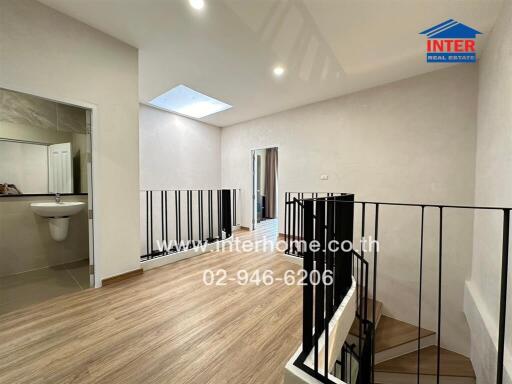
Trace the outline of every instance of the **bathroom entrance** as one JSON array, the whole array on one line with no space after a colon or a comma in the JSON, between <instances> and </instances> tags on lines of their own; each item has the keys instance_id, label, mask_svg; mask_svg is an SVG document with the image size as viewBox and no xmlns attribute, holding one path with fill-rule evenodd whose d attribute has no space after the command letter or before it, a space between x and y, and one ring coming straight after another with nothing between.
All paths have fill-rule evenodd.
<instances>
[{"instance_id":1,"label":"bathroom entrance","mask_svg":"<svg viewBox=\"0 0 512 384\"><path fill-rule=\"evenodd\" d=\"M92 208L92 176L91 109L54 101L28 94L0 88L0 315L59 296L80 291L94 286L93 225L91 216Z\"/></svg>"}]
</instances>

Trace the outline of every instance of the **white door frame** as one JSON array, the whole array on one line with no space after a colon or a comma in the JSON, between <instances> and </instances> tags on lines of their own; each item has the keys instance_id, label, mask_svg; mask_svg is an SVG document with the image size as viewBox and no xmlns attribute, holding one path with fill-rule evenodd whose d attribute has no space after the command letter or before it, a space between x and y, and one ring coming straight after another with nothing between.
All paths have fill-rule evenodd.
<instances>
[{"instance_id":1,"label":"white door frame","mask_svg":"<svg viewBox=\"0 0 512 384\"><path fill-rule=\"evenodd\" d=\"M251 222L251 230L255 230L256 226L257 209L256 194L257 183L256 180L256 159L255 152L258 150L274 148L278 148L278 155L280 146L278 145L265 145L267 146L255 147L250 149L251 159L252 177L251 200L252 221ZM278 183L276 183L276 194L278 194L279 188L278 189L279 177L279 170L278 173ZM277 216L279 217L279 205L278 208L278 212ZM277 196L277 200L279 203L279 196ZM279 169L279 159L278 161L278 171Z\"/></svg>"},{"instance_id":2,"label":"white door frame","mask_svg":"<svg viewBox=\"0 0 512 384\"><path fill-rule=\"evenodd\" d=\"M52 101L79 107L90 110L91 117L90 120L90 140L92 149L91 156L91 163L88 162L88 170L90 166L92 172L88 172L88 209L94 213L94 207L98 207L99 198L98 195L93 193L93 183L97 178L99 166L98 165L98 147L97 143L98 139L98 109L97 105L79 100L64 98L54 95L40 92L34 88L29 88L6 86L0 84L1 88L31 95L46 99ZM101 256L99 250L99 223L95 218L95 214L91 215L88 212L89 222L89 263L90 267L94 268L94 287L97 288L102 286L100 270L101 263L100 262Z\"/></svg>"}]
</instances>

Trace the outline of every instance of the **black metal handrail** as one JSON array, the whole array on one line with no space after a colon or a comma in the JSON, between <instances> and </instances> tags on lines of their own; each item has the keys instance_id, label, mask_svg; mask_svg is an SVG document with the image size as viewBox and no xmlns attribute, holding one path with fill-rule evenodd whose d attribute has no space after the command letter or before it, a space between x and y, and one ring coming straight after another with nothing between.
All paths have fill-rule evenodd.
<instances>
[{"instance_id":1,"label":"black metal handrail","mask_svg":"<svg viewBox=\"0 0 512 384\"><path fill-rule=\"evenodd\" d=\"M288 254L298 254L305 259L303 263L306 278L303 290L303 349L294 364L323 383L332 383L330 375L336 374L336 362L332 373L329 358L330 321L349 291L353 288L356 301L356 317L358 321L358 354L353 354L359 359L373 338L367 335L373 328L368 318L367 308L368 294L368 263L363 256L351 250L347 252L341 248L333 249L326 246L333 241L340 243L353 240L353 204L354 196L350 194L329 194L325 196L299 200L294 196L290 202L291 195L287 193L287 204L293 203L295 208L292 212L288 206L287 214L300 219L286 221L295 225L300 222L298 232L302 241L300 250L289 242ZM328 275L333 277L330 284L321 277ZM314 241L319 243L318 250L314 251L311 246ZM337 205L334 201L344 201L349 205ZM323 346L323 367L319 366L322 359L320 350ZM318 344L323 336L324 346ZM314 282L311 276L317 276ZM343 348L341 354L345 353Z\"/></svg>"},{"instance_id":2,"label":"black metal handrail","mask_svg":"<svg viewBox=\"0 0 512 384\"><path fill-rule=\"evenodd\" d=\"M326 197L347 196L347 193L323 192L285 192L285 215L284 219L285 237L287 244L286 254L294 255L301 254L299 250L295 249L296 242L303 239L304 223L304 218L302 201L307 198L314 199L325 199Z\"/></svg>"},{"instance_id":3,"label":"black metal handrail","mask_svg":"<svg viewBox=\"0 0 512 384\"><path fill-rule=\"evenodd\" d=\"M306 239L306 243L311 240L308 227L323 217L305 213L307 204L329 204L361 207L361 238L365 237L365 225L368 207L373 205L374 240L378 241L380 211L382 207L391 206L418 209L421 221L420 228L419 271L418 347L420 351L422 312L423 277L424 255L425 217L427 209L435 209L438 213L438 224L439 228L437 250L439 267L437 273L437 360L436 379L439 384L441 375L442 307L443 289L443 234L446 224L443 220L447 209L478 211L482 210L499 212L503 215L502 234L501 268L498 346L496 384L502 384L504 373L504 355L505 343L508 273L510 233L510 207L472 206L463 205L408 203L368 201L347 201L339 196L347 196L343 193L317 197L314 193L309 193L310 197L304 198L305 193L300 193L296 196L289 192L285 196L286 205L285 216L285 240L289 246L286 253L297 256L307 258L308 252L294 248L293 244L296 239ZM375 322L375 302L377 294L378 260L378 248L372 252L373 278L372 284L373 298L373 322L369 322L371 328ZM367 370L364 366L369 361L360 362L361 377L367 377L366 381L358 381L359 384L367 384L373 382L374 377L375 345L371 342L372 354L370 367L371 371L369 376ZM329 383L328 375L317 374L316 366L312 369L302 364L295 364L310 374L323 382ZM421 355L418 351L417 370L417 382L420 383L420 375ZM303 340L303 354L310 353L307 349L310 345ZM362 259L366 260L364 253L358 254ZM304 286L304 295L310 295ZM365 352L359 352L358 356L362 358ZM370 344L365 344L363 350L368 348ZM304 312L309 307L304 306ZM310 326L305 321L304 326ZM306 258L304 263L306 267Z\"/></svg>"},{"instance_id":4,"label":"black metal handrail","mask_svg":"<svg viewBox=\"0 0 512 384\"><path fill-rule=\"evenodd\" d=\"M233 227L239 224L239 212L238 205L240 201L240 189L190 189L188 190L141 190L142 225L145 235L143 239L141 260L144 261L196 247L206 243L210 243L230 237Z\"/></svg>"}]
</instances>

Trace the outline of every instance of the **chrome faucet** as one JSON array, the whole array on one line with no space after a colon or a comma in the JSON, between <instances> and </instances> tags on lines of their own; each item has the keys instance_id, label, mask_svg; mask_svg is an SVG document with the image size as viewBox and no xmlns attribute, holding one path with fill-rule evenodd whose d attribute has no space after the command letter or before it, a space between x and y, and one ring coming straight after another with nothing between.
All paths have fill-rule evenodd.
<instances>
[{"instance_id":1,"label":"chrome faucet","mask_svg":"<svg viewBox=\"0 0 512 384\"><path fill-rule=\"evenodd\" d=\"M61 198L60 193L55 193L55 202L57 203L61 203Z\"/></svg>"}]
</instances>

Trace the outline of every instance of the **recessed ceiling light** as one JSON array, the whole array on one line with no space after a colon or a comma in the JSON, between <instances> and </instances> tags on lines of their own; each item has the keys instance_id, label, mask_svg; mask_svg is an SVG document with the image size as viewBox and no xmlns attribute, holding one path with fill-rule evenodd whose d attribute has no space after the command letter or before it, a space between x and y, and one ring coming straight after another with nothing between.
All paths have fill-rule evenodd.
<instances>
[{"instance_id":1,"label":"recessed ceiling light","mask_svg":"<svg viewBox=\"0 0 512 384\"><path fill-rule=\"evenodd\" d=\"M232 106L196 91L184 85L179 85L174 88L155 98L148 103L152 105L187 116L199 119L231 108Z\"/></svg>"},{"instance_id":2,"label":"recessed ceiling light","mask_svg":"<svg viewBox=\"0 0 512 384\"><path fill-rule=\"evenodd\" d=\"M189 0L189 2L190 6L197 10L201 10L204 8L205 4L204 0Z\"/></svg>"},{"instance_id":3,"label":"recessed ceiling light","mask_svg":"<svg viewBox=\"0 0 512 384\"><path fill-rule=\"evenodd\" d=\"M282 76L285 72L285 69L281 66L275 66L273 70L274 75L278 77Z\"/></svg>"}]
</instances>

